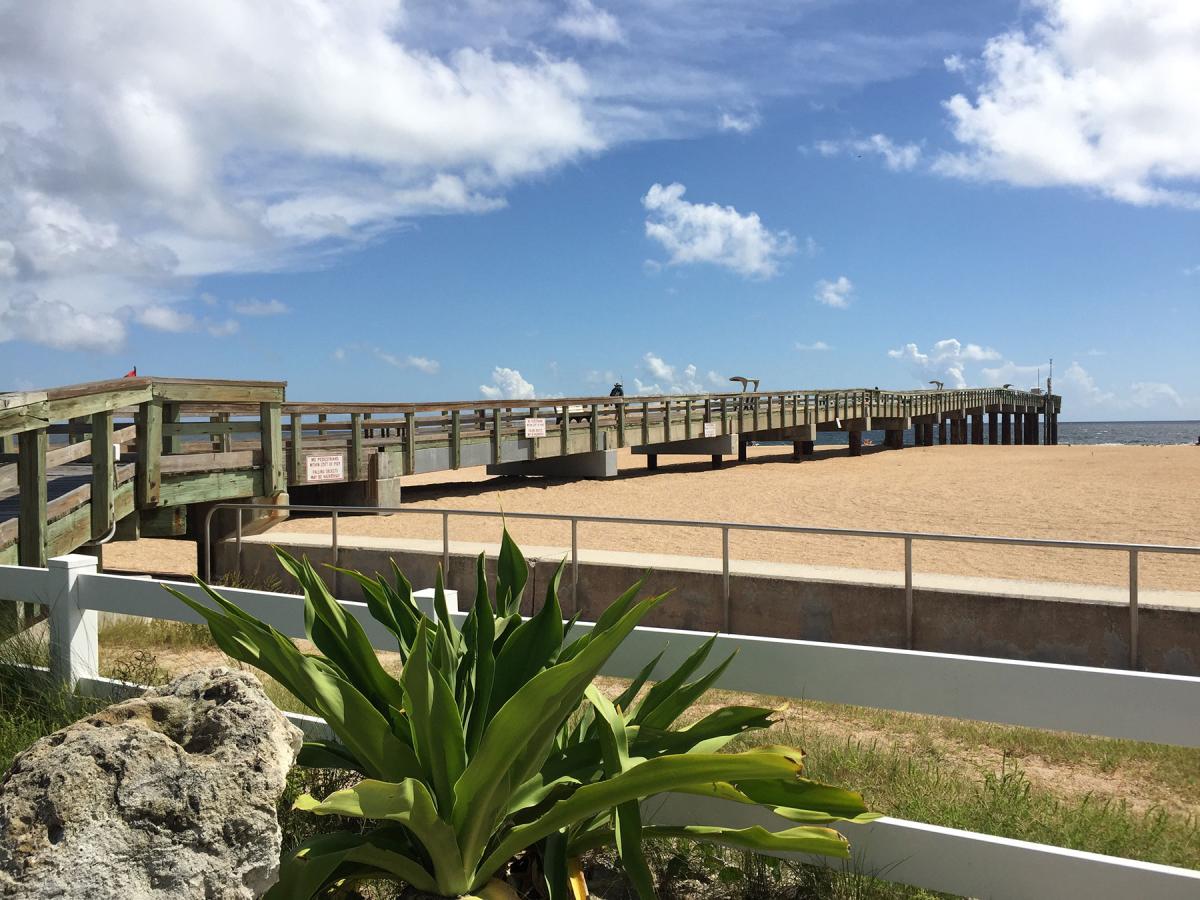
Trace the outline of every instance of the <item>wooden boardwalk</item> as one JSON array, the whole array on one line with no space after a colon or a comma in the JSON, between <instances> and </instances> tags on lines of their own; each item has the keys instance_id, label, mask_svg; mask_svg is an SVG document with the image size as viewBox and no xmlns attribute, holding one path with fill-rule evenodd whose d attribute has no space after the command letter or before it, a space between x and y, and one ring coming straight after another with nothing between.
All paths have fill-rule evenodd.
<instances>
[{"instance_id":1,"label":"wooden boardwalk","mask_svg":"<svg viewBox=\"0 0 1200 900\"><path fill-rule=\"evenodd\" d=\"M141 377L0 396L0 562L43 566L45 559L108 536L118 522L123 534L180 535L193 528L204 503L261 497L265 504L294 500L394 506L404 476L483 465L498 474L615 475L615 449L629 447L653 468L662 454L710 455L717 466L755 441L792 441L797 457L810 453L818 431L845 431L851 454L860 453L864 431L884 430L888 447L901 448L908 433L913 443L1056 443L1060 398L1039 393L998 389L883 391L877 389L799 390L655 397L598 397L421 403L331 403L287 402L284 382L244 382Z\"/></svg>"}]
</instances>

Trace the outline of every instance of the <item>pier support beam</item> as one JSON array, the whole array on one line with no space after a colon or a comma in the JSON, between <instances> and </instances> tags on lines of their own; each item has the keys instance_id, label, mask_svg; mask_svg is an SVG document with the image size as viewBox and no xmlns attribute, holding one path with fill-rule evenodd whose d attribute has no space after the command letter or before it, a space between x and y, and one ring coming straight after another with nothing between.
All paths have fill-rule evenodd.
<instances>
[{"instance_id":1,"label":"pier support beam","mask_svg":"<svg viewBox=\"0 0 1200 900\"><path fill-rule=\"evenodd\" d=\"M805 440L799 442L801 446L801 453L806 456L810 456L814 455L815 449L815 441L811 440Z\"/></svg>"},{"instance_id":2,"label":"pier support beam","mask_svg":"<svg viewBox=\"0 0 1200 900\"><path fill-rule=\"evenodd\" d=\"M1050 438L1049 443L1052 445L1058 445L1058 413L1050 413L1048 417L1049 419L1049 434Z\"/></svg>"},{"instance_id":3,"label":"pier support beam","mask_svg":"<svg viewBox=\"0 0 1200 900\"><path fill-rule=\"evenodd\" d=\"M885 429L885 446L891 449L904 449L904 431L897 429Z\"/></svg>"},{"instance_id":4,"label":"pier support beam","mask_svg":"<svg viewBox=\"0 0 1200 900\"><path fill-rule=\"evenodd\" d=\"M970 427L971 433L970 438L970 442L975 445L982 445L984 442L984 430L983 413L981 409L980 411L973 411L970 415Z\"/></svg>"},{"instance_id":5,"label":"pier support beam","mask_svg":"<svg viewBox=\"0 0 1200 900\"><path fill-rule=\"evenodd\" d=\"M1024 423L1024 414L1016 411L1013 415L1013 445L1018 446L1023 445L1025 432Z\"/></svg>"},{"instance_id":6,"label":"pier support beam","mask_svg":"<svg viewBox=\"0 0 1200 900\"><path fill-rule=\"evenodd\" d=\"M688 455L693 456L710 455L713 468L721 468L724 455L731 455L738 451L738 436L733 434L710 437L703 437L635 446L631 448L632 455L646 455L648 469L653 470L657 468L657 456L662 455Z\"/></svg>"},{"instance_id":7,"label":"pier support beam","mask_svg":"<svg viewBox=\"0 0 1200 900\"><path fill-rule=\"evenodd\" d=\"M1013 444L1012 412L1005 411L1001 413L1001 443L1007 446Z\"/></svg>"},{"instance_id":8,"label":"pier support beam","mask_svg":"<svg viewBox=\"0 0 1200 900\"><path fill-rule=\"evenodd\" d=\"M849 456L856 457L861 456L862 448L863 432L860 430L852 430L848 432L849 442Z\"/></svg>"},{"instance_id":9,"label":"pier support beam","mask_svg":"<svg viewBox=\"0 0 1200 900\"><path fill-rule=\"evenodd\" d=\"M487 465L487 475L518 475L572 478L612 478L618 476L617 455L616 449L570 454L566 456L549 457L533 460L507 462Z\"/></svg>"},{"instance_id":10,"label":"pier support beam","mask_svg":"<svg viewBox=\"0 0 1200 900\"><path fill-rule=\"evenodd\" d=\"M940 445L945 445L949 443L949 436L947 422L944 418L938 424L938 441Z\"/></svg>"},{"instance_id":11,"label":"pier support beam","mask_svg":"<svg viewBox=\"0 0 1200 900\"><path fill-rule=\"evenodd\" d=\"M999 413L995 412L988 413L988 445L998 445L998 419Z\"/></svg>"}]
</instances>

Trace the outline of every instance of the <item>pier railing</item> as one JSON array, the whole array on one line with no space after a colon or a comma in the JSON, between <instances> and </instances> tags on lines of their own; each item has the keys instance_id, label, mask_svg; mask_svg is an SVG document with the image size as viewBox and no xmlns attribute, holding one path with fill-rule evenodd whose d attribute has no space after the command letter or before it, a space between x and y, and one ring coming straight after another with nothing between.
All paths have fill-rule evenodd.
<instances>
[{"instance_id":1,"label":"pier railing","mask_svg":"<svg viewBox=\"0 0 1200 900\"><path fill-rule=\"evenodd\" d=\"M720 635L713 650L721 657L737 651L719 686L730 690L1111 737L1200 748L1200 678L760 637ZM866 824L841 826L852 845L853 859L844 864L849 870L936 891L976 897L1023 898L1051 895L1118 900L1134 897L1192 900L1200 893L1200 871L1109 856L887 817ZM42 604L49 608L50 662L47 676L89 695L118 698L141 692L144 688L99 675L98 613L105 612L184 622L202 622L197 613L168 597L155 580L96 573L96 559L76 555L51 559L48 569L0 565L0 598L17 603ZM648 800L643 807L647 822L781 829L795 825L768 810L670 793ZM605 665L604 674L628 679L659 652L664 670L675 667L708 636L693 632L639 626ZM292 638L305 638L303 604L297 595L223 588L221 594ZM395 651L395 637L371 618L364 602L338 601L346 613L358 619L376 650ZM323 734L324 722L310 716L287 714L311 735ZM202 603L206 599L196 584L173 585ZM819 857L801 859L820 865L844 865ZM575 623L578 634L594 626Z\"/></svg>"},{"instance_id":2,"label":"pier railing","mask_svg":"<svg viewBox=\"0 0 1200 900\"><path fill-rule=\"evenodd\" d=\"M1169 545L956 534L929 532L876 530L707 520L656 519L620 516L402 507L328 506L291 504L271 508L280 511L329 514L330 518L330 548L336 566L339 549L338 514L383 514L436 516L442 519L442 571L450 571L450 521L452 517L555 521L570 524L570 563L572 602L578 608L579 565L579 524L584 523L632 525L656 528L695 528L721 532L722 593L724 626L729 631L731 616L731 569L730 534L734 531L867 538L902 542L904 555L906 646L912 650L914 617L913 546L921 542L932 542L1031 547L1123 553L1128 557L1128 631L1131 669L1138 669L1139 558L1144 553L1200 556L1200 546ZM262 505L239 503L218 503L208 510L204 523L202 553L205 579L212 579L211 520L218 509L238 510L234 540L239 575L242 568L242 510L262 511Z\"/></svg>"}]
</instances>

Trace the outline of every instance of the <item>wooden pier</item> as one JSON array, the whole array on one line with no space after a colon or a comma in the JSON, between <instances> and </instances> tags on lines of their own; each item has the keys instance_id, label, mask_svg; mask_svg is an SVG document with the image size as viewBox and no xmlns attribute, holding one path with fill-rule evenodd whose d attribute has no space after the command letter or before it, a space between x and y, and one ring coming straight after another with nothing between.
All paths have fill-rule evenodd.
<instances>
[{"instance_id":1,"label":"wooden pier","mask_svg":"<svg viewBox=\"0 0 1200 900\"><path fill-rule=\"evenodd\" d=\"M1005 389L890 391L871 389L773 391L700 395L415 403L288 403L283 382L246 382L139 377L0 396L0 564L45 565L46 559L113 537L194 535L205 504L254 497L267 506L289 501L376 505L397 505L404 476L485 465L494 473L608 478L616 474L616 449L628 447L654 469L661 454L709 455L717 467L728 457L744 458L747 443L791 440L797 458L812 453L817 431L845 431L851 455L861 453L863 431L884 430L888 447L900 449L909 430L916 445L1056 443L1060 397Z\"/></svg>"}]
</instances>

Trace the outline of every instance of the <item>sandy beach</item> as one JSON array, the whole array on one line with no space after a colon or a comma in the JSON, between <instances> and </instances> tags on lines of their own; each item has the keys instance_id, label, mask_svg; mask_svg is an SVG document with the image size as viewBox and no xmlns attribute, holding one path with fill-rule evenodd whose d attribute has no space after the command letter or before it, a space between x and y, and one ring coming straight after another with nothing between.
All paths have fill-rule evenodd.
<instances>
[{"instance_id":1,"label":"sandy beach","mask_svg":"<svg viewBox=\"0 0 1200 900\"><path fill-rule=\"evenodd\" d=\"M1200 545L1200 449L1183 446L1075 446L1039 447L943 446L867 453L855 460L838 447L820 448L814 457L795 463L787 447L752 447L750 461L713 471L704 460L679 457L650 474L641 458L622 452L620 478L602 482L488 477L479 469L416 477L403 488L405 506L742 521L762 523L1192 545ZM916 571L1086 584L1123 585L1129 563L1123 553L918 543L913 551ZM730 541L733 558L879 569L902 568L902 544L874 539L735 533ZM580 527L580 547L700 556L720 556L720 533L695 529L586 524ZM340 534L440 539L440 517L404 515L342 518ZM1200 591L1200 558L1159 555L1145 555L1140 563L1143 587ZM569 547L569 527L564 523L509 520L517 541L530 545ZM501 524L489 519L451 519L451 540L495 541ZM274 532L328 532L326 520L296 517L275 527ZM113 547L113 556L133 550Z\"/></svg>"}]
</instances>

